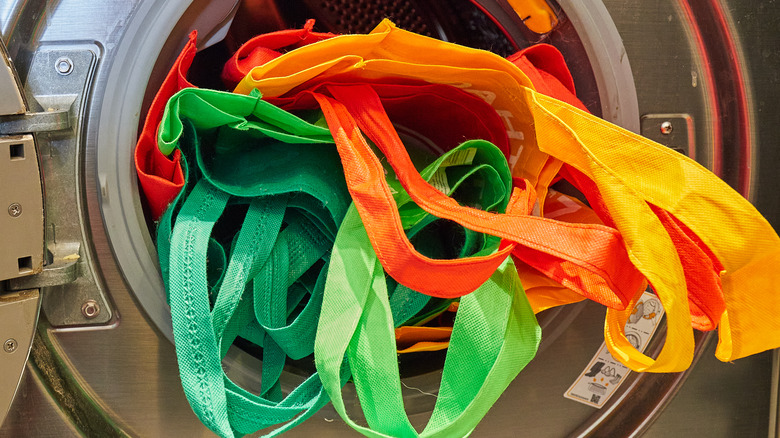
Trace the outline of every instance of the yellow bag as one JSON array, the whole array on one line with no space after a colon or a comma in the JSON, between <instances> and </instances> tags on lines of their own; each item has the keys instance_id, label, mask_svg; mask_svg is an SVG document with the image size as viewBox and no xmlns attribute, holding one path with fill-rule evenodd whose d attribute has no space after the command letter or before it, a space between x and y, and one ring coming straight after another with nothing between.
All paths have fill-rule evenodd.
<instances>
[{"instance_id":1,"label":"yellow bag","mask_svg":"<svg viewBox=\"0 0 780 438\"><path fill-rule=\"evenodd\" d=\"M647 202L651 203L671 213L699 236L718 258L724 268L721 277L726 308L718 329L719 339L716 355L721 361L729 361L780 346L780 295L772 291L780 278L776 268L780 255L780 239L766 220L743 198L725 183L696 162L660 145L551 98L526 90L527 101L534 115L537 140L541 150L565 160L595 181L626 243L631 258L652 284L668 315L667 343L656 361L632 348L622 329L633 307L621 312L607 310L605 337L612 354L637 371L678 371L688 366L693 349L684 278L671 241Z\"/></svg>"},{"instance_id":2,"label":"yellow bag","mask_svg":"<svg viewBox=\"0 0 780 438\"><path fill-rule=\"evenodd\" d=\"M525 178L535 186L541 204L563 160L594 180L624 241L630 258L654 288L668 315L667 341L656 361L642 354L627 341L623 328L634 302L624 312L608 310L605 327L605 340L613 355L635 371L676 372L688 368L693 357L693 337L685 278L674 244L647 202L666 210L697 234L725 266L721 277L727 309L720 322L717 358L728 361L780 346L780 299L771 289L780 279L774 262L780 261L780 238L762 216L736 192L697 163L666 148L559 101L534 92L527 77L511 63L491 53L447 43L400 30L385 19L371 34L341 36L299 48L254 69L238 86L235 92L248 93L256 87L266 96L278 96L301 84L343 74L371 79L393 76L452 85L473 93L491 103L505 121L512 148L511 164L513 176Z\"/></svg>"}]
</instances>

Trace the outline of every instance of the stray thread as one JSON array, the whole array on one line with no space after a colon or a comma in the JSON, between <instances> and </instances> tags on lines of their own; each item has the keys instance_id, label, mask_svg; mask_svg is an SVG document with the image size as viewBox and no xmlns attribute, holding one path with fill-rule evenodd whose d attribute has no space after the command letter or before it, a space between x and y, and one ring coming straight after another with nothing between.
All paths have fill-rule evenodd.
<instances>
[{"instance_id":1,"label":"stray thread","mask_svg":"<svg viewBox=\"0 0 780 438\"><path fill-rule=\"evenodd\" d=\"M432 396L432 397L436 398L439 397L435 394L426 392L421 390L421 389L414 387L412 387L406 384L402 381L401 380L401 384L408 389L415 390L419 392L424 395Z\"/></svg>"}]
</instances>

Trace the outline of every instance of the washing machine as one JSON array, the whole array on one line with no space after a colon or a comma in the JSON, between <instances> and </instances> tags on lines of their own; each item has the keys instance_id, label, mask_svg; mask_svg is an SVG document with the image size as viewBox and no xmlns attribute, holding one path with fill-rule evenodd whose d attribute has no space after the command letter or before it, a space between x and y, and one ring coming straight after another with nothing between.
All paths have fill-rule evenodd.
<instances>
[{"instance_id":1,"label":"washing machine","mask_svg":"<svg viewBox=\"0 0 780 438\"><path fill-rule=\"evenodd\" d=\"M780 215L780 31L780 0L223 0L1 0L0 13L0 331L0 437L133 436L213 436L192 413L180 385L169 315L148 218L131 160L140 125L156 91L192 29L200 31L200 52L191 73L206 83L217 76L214 70L236 45L255 34L302 25L308 17L317 19L317 31L366 32L386 16L407 30L505 55L538 42L553 44L565 55L582 101L593 113L697 159L755 204L776 228ZM603 344L603 307L586 301L540 313L543 339L538 356L523 370L475 430L472 436L651 436L777 436L779 362L777 352L767 352L726 364L715 360L713 335L696 331L696 360L687 372L670 374L627 373L609 399L595 406L564 397L577 378L586 373ZM405 402L413 424L424 424L433 407L443 356L423 353L402 361ZM249 388L259 388L260 358L250 347L233 346L223 365L232 378ZM288 436L356 436L328 405ZM532 29L523 8L542 1L552 14L552 29ZM292 388L310 371L291 363L283 374L283 386ZM661 321L645 352L657 354L664 341L664 325ZM344 393L355 399L349 384Z\"/></svg>"}]
</instances>

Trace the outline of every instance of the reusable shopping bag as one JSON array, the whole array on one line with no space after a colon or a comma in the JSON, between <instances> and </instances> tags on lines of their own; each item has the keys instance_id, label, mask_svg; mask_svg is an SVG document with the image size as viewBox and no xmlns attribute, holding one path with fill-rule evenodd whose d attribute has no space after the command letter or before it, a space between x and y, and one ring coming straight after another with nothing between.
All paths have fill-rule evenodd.
<instances>
[{"instance_id":1,"label":"reusable shopping bag","mask_svg":"<svg viewBox=\"0 0 780 438\"><path fill-rule=\"evenodd\" d=\"M327 401L316 373L283 398L279 380L286 357L299 360L313 352L313 336L323 297L333 240L348 201L341 165L329 131L260 100L258 94L247 96L187 87L168 100L158 131L158 146L165 155L179 149L186 185L158 223L158 253L169 296L182 383L193 410L209 428L224 436L246 433L287 421L275 433L287 430L307 418ZM504 151L486 141L468 142L437 161L429 177L442 179L442 190L461 193L469 202L504 211L512 184ZM221 361L238 335L263 347L262 384L259 397L234 384L222 371ZM424 309L430 298L397 285L389 295L381 266L373 283L382 282L394 324L401 325ZM411 239L424 234L437 222L415 206L398 185L397 202ZM499 246L499 239L466 233L460 256L494 252ZM526 363L538 345L538 327L529 306L522 322L529 337L522 346ZM220 221L231 221L239 204L247 209L238 234L220 233ZM361 275L337 275L328 270L327 281L353 282ZM428 243L426 248L430 255L446 256L447 249ZM400 94L394 86L387 101L397 103ZM441 176L453 169L461 171L451 181ZM465 94L465 102L480 105L480 101ZM505 294L516 295L515 287L506 286ZM350 374L336 373L340 381ZM519 372L518 368L508 368L505 373ZM533 203L523 203L526 213ZM506 267L506 275L517 275Z\"/></svg>"},{"instance_id":2,"label":"reusable shopping bag","mask_svg":"<svg viewBox=\"0 0 780 438\"><path fill-rule=\"evenodd\" d=\"M687 227L667 212L651 205L651 207L671 237L681 261L686 279L692 326L700 330L711 330L715 329L725 308L720 277L722 266L706 245ZM552 46L540 44L523 50L507 58L531 77L539 92L558 99L586 111L585 107L576 97L573 81L569 73L562 55ZM595 206L603 222L615 226L597 188L586 177L569 166L564 164L560 173L586 196L591 205ZM557 291L549 296L565 299L565 294Z\"/></svg>"},{"instance_id":3,"label":"reusable shopping bag","mask_svg":"<svg viewBox=\"0 0 780 438\"><path fill-rule=\"evenodd\" d=\"M534 86L541 92L560 99L584 109L584 105L575 96L573 80L559 51L553 47L545 44L539 44L525 49L509 58L532 80ZM570 290L536 270L527 266L519 260L515 260L523 284L532 306L536 312L555 306L580 301L585 297ZM282 54L273 50L274 45L268 43L264 36L259 36L248 41L230 58L221 76L228 86L234 86L255 67L262 65ZM601 223L589 208L575 198L555 192L546 198L543 216L568 222L591 223L596 224ZM424 333L427 328L403 327L403 338L410 339ZM399 120L405 113L394 113L394 123L404 126L418 124L412 116ZM443 330L432 330L433 336L444 336L447 331L446 326ZM443 348L441 343L425 346L434 349ZM463 126L458 119L453 117L452 125ZM431 111L447 111L447 109L432 108ZM498 131L505 132L500 127Z\"/></svg>"},{"instance_id":4,"label":"reusable shopping bag","mask_svg":"<svg viewBox=\"0 0 780 438\"><path fill-rule=\"evenodd\" d=\"M193 410L208 428L222 436L239 436L286 422L270 434L275 435L299 424L329 401L316 372L283 397L280 378L286 358L301 359L312 353L331 247L349 202L340 163L327 129L308 122L259 99L259 95L247 96L188 87L174 95L167 103L158 133L158 144L165 153L180 149L186 185L160 220L157 237L158 252L171 308L174 337L183 388ZM224 373L222 360L238 335L263 348L262 380L259 396L239 386Z\"/></svg>"},{"instance_id":5,"label":"reusable shopping bag","mask_svg":"<svg viewBox=\"0 0 780 438\"><path fill-rule=\"evenodd\" d=\"M623 237L630 260L650 282L666 310L669 328L664 349L655 361L630 346L622 330L631 306L622 311L609 310L604 334L612 355L638 371L679 371L689 367L693 350L691 319L685 275L674 242L650 204L669 213L701 240L724 268L721 278L726 309L719 322L718 359L731 360L780 345L780 323L772 316L780 303L768 291L769 280L776 275L766 269L778 256L778 235L750 204L700 165L670 150L528 88L528 80L507 61L494 56L395 29L389 22L383 22L369 36L353 35L336 37L295 50L252 70L236 89L237 93L257 88L271 97L345 73L373 80L390 76L419 79L459 86L487 98L499 112L512 107L511 133L522 132L523 141L512 143L511 163L514 175L525 176L543 194L564 162L593 181L607 206L616 228ZM362 142L357 126L345 113L356 112L360 128L381 148L378 139L390 129L369 111L329 111L337 106L327 98L320 100L337 144L354 145ZM425 203L429 190L418 193L403 180L405 189L426 210L433 208Z\"/></svg>"},{"instance_id":6,"label":"reusable shopping bag","mask_svg":"<svg viewBox=\"0 0 780 438\"><path fill-rule=\"evenodd\" d=\"M467 436L507 386L535 354L540 340L541 332L510 259L506 258L488 281L460 300L442 373L442 383L431 418L423 432L418 434L405 415L393 330L393 315L385 286L384 272L355 206L349 209L336 238L325 290L315 346L315 360L319 374L335 408L346 422L366 436L398 437L435 436ZM475 192L497 200L483 204L489 210L517 209L526 214L530 206L527 202L510 204L511 179L508 167L500 151L488 142L473 140L464 143L442 156L422 172L423 178L433 181L450 194L465 196L473 202ZM348 416L342 393L341 376L345 365L349 367L368 427L360 426ZM474 150L473 162L453 162L453 156ZM411 201L402 191L395 195L401 208ZM503 191L472 190L484 186L503 187ZM478 178L470 190L463 190L467 179ZM498 247L498 241L482 250L495 251ZM413 216L422 221L431 216ZM493 177L493 185L484 180ZM481 169L483 175L474 174Z\"/></svg>"}]
</instances>

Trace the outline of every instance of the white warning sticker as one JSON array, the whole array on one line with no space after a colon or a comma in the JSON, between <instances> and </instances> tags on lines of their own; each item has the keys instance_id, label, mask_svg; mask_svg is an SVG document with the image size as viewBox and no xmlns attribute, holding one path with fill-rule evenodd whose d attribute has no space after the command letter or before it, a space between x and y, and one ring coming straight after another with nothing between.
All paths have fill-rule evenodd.
<instances>
[{"instance_id":1,"label":"white warning sticker","mask_svg":"<svg viewBox=\"0 0 780 438\"><path fill-rule=\"evenodd\" d=\"M603 342L601 347L580 375L564 394L566 398L586 404L600 409L610 398L625 379L630 370L611 355ZM644 351L649 341L656 330L663 316L664 310L658 298L650 292L645 292L635 307L625 326L626 337L632 345L640 351Z\"/></svg>"}]
</instances>

